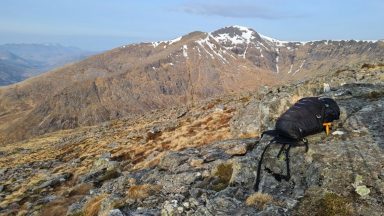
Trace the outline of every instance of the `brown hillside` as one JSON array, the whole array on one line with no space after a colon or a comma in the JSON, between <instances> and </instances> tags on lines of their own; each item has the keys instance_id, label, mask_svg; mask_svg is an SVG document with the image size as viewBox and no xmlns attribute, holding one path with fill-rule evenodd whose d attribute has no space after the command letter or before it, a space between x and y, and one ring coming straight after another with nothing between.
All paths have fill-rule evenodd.
<instances>
[{"instance_id":1,"label":"brown hillside","mask_svg":"<svg viewBox=\"0 0 384 216\"><path fill-rule=\"evenodd\" d=\"M180 105L192 105L200 100L220 95L254 90L261 86L272 85L294 80L299 80L329 71L330 69L381 58L384 54L383 42L323 41L305 43L289 42L281 42L261 36L251 29L240 27L227 27L212 33L194 32L172 41L135 44L118 48L89 58L79 63L60 68L45 74L5 88L0 88L0 143L7 143L58 130L93 124L121 117L143 113L152 110Z\"/></svg>"}]
</instances>

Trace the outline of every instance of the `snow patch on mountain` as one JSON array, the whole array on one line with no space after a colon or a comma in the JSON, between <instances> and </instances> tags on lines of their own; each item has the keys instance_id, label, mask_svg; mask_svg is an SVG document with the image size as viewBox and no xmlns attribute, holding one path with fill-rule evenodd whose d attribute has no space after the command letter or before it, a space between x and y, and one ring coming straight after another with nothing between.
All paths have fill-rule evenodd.
<instances>
[{"instance_id":1,"label":"snow patch on mountain","mask_svg":"<svg viewBox=\"0 0 384 216\"><path fill-rule=\"evenodd\" d=\"M306 61L307 60L303 60L303 61L300 66L292 75L292 76L299 72L303 67Z\"/></svg>"},{"instance_id":2,"label":"snow patch on mountain","mask_svg":"<svg viewBox=\"0 0 384 216\"><path fill-rule=\"evenodd\" d=\"M291 63L290 68L288 72L289 75L291 73L293 68L293 63L292 65Z\"/></svg>"},{"instance_id":3,"label":"snow patch on mountain","mask_svg":"<svg viewBox=\"0 0 384 216\"><path fill-rule=\"evenodd\" d=\"M183 56L188 59L188 55L187 50L188 49L187 45L183 45L182 49L183 51Z\"/></svg>"},{"instance_id":4,"label":"snow patch on mountain","mask_svg":"<svg viewBox=\"0 0 384 216\"><path fill-rule=\"evenodd\" d=\"M253 35L255 32L246 27L238 26L231 26L238 29L243 33L241 35L235 34L237 35L231 36L230 33L223 33L219 34L216 36L214 36L215 39L221 43L227 43L229 40L232 45L244 44L245 43L250 44L248 43L252 42L250 41L256 37Z\"/></svg>"},{"instance_id":5,"label":"snow patch on mountain","mask_svg":"<svg viewBox=\"0 0 384 216\"><path fill-rule=\"evenodd\" d=\"M275 60L276 62L276 72L279 73L279 68L278 64L279 60L279 56L277 55Z\"/></svg>"},{"instance_id":6,"label":"snow patch on mountain","mask_svg":"<svg viewBox=\"0 0 384 216\"><path fill-rule=\"evenodd\" d=\"M268 43L272 44L279 47L282 47L289 43L291 42L285 41L283 41L275 39L271 37L265 36L266 35L259 34L262 39Z\"/></svg>"},{"instance_id":7,"label":"snow patch on mountain","mask_svg":"<svg viewBox=\"0 0 384 216\"><path fill-rule=\"evenodd\" d=\"M182 39L182 36L179 37L172 40L165 41L161 41L151 42L151 45L155 48L161 44L164 43L170 45L179 41ZM163 47L166 48L166 45Z\"/></svg>"},{"instance_id":8,"label":"snow patch on mountain","mask_svg":"<svg viewBox=\"0 0 384 216\"><path fill-rule=\"evenodd\" d=\"M209 37L204 38L206 39L201 39L196 41L196 43L200 45L206 53L208 53L211 58L214 59L214 55L208 51L205 47L205 43L206 45L209 39Z\"/></svg>"},{"instance_id":9,"label":"snow patch on mountain","mask_svg":"<svg viewBox=\"0 0 384 216\"><path fill-rule=\"evenodd\" d=\"M167 41L169 44L170 45L179 41L183 38L181 36L179 37L169 41Z\"/></svg>"},{"instance_id":10,"label":"snow patch on mountain","mask_svg":"<svg viewBox=\"0 0 384 216\"><path fill-rule=\"evenodd\" d=\"M234 26L234 27L239 29L242 33L241 37L247 41L245 42L249 44L251 41L251 40L255 38L253 35L255 32L250 29L246 27L238 26Z\"/></svg>"},{"instance_id":11,"label":"snow patch on mountain","mask_svg":"<svg viewBox=\"0 0 384 216\"><path fill-rule=\"evenodd\" d=\"M222 55L228 53L223 51L220 45L219 49L212 41L211 43L211 38L214 42L218 42L215 37L210 34L208 34L206 38L202 39L196 41L196 43L200 45L204 50L206 52L210 55L212 59L215 59L215 55L220 59L221 59L223 63L229 63L227 59ZM208 47L210 51L209 52L207 48L206 50L206 45ZM200 51L199 52L200 54Z\"/></svg>"}]
</instances>

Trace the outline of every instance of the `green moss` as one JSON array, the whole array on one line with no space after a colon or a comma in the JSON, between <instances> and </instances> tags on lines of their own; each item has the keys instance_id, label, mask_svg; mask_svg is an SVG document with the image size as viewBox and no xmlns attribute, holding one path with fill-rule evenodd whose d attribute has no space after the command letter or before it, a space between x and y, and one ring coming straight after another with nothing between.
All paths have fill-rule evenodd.
<instances>
[{"instance_id":1,"label":"green moss","mask_svg":"<svg viewBox=\"0 0 384 216\"><path fill-rule=\"evenodd\" d=\"M233 170L232 164L221 164L219 165L218 165L213 175L218 178L214 185L213 185L212 189L216 191L220 191L226 188L229 184L230 180L232 176Z\"/></svg>"},{"instance_id":2,"label":"green moss","mask_svg":"<svg viewBox=\"0 0 384 216\"><path fill-rule=\"evenodd\" d=\"M316 195L311 196L307 196L300 202L299 206L294 215L304 215L325 216L330 216L349 215L353 215L353 210L350 203L347 198L338 195L334 193L325 193L320 197L316 197Z\"/></svg>"},{"instance_id":3,"label":"green moss","mask_svg":"<svg viewBox=\"0 0 384 216\"><path fill-rule=\"evenodd\" d=\"M381 97L383 95L381 93L376 91L372 91L372 93L371 91L368 97L371 99L376 99Z\"/></svg>"},{"instance_id":4,"label":"green moss","mask_svg":"<svg viewBox=\"0 0 384 216\"><path fill-rule=\"evenodd\" d=\"M384 74L380 74L379 76L378 74L378 80L384 80Z\"/></svg>"},{"instance_id":5,"label":"green moss","mask_svg":"<svg viewBox=\"0 0 384 216\"><path fill-rule=\"evenodd\" d=\"M364 69L371 69L376 67L376 65L372 64L370 64L366 63L362 65L361 68Z\"/></svg>"},{"instance_id":6,"label":"green moss","mask_svg":"<svg viewBox=\"0 0 384 216\"><path fill-rule=\"evenodd\" d=\"M323 212L319 212L320 214L318 215L350 215L350 209L348 204L349 204L346 199L333 193L328 193L320 200L319 205L320 208L323 209Z\"/></svg>"}]
</instances>

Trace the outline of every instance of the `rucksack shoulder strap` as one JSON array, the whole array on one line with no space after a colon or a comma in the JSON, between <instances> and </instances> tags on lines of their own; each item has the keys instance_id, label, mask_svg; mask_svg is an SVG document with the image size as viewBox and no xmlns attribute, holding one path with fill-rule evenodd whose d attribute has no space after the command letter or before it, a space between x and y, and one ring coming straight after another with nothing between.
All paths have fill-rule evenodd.
<instances>
[{"instance_id":1,"label":"rucksack shoulder strap","mask_svg":"<svg viewBox=\"0 0 384 216\"><path fill-rule=\"evenodd\" d=\"M268 135L274 137L278 137L279 135L278 131L276 130L269 130L265 131L261 134L260 139L262 139L264 135Z\"/></svg>"}]
</instances>

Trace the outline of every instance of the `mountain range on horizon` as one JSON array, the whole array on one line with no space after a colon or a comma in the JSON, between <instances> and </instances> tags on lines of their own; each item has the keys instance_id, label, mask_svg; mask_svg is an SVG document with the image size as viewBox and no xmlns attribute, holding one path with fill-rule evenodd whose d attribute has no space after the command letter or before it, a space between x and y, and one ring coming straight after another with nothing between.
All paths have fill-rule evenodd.
<instances>
[{"instance_id":1,"label":"mountain range on horizon","mask_svg":"<svg viewBox=\"0 0 384 216\"><path fill-rule=\"evenodd\" d=\"M75 47L69 47L58 44L29 44L24 43L20 44L6 44L0 45L0 86L9 85L40 74L69 63L75 62L83 59L95 53L95 52L86 51Z\"/></svg>"},{"instance_id":2,"label":"mountain range on horizon","mask_svg":"<svg viewBox=\"0 0 384 216\"><path fill-rule=\"evenodd\" d=\"M0 86L10 85L32 77L69 63L79 61L85 58L104 51L95 52L83 50L79 48L71 46L64 46L58 43L8 43L6 44L0 45ZM299 43L304 44L309 43L313 43L321 41L340 41L373 42L384 41L384 39L374 40L365 40L343 39L334 40L332 39L314 40L306 41L284 41L276 39L260 34L259 34L262 38L273 42L282 44L293 43ZM234 25L236 26L227 26L222 29L231 28L248 29L248 27ZM176 41L175 40L150 42L148 43L157 44L167 42ZM134 44L120 46L125 47Z\"/></svg>"},{"instance_id":3,"label":"mountain range on horizon","mask_svg":"<svg viewBox=\"0 0 384 216\"><path fill-rule=\"evenodd\" d=\"M105 121L128 116L140 114L157 109L167 108L184 104L192 106L199 101L220 95L233 94L255 90L265 85L270 86L305 80L320 75L358 65L383 62L384 50L383 41L332 41L328 40L305 42L294 42L280 41L260 34L249 28L238 26L229 26L210 33L200 32L193 32L173 40L126 45L88 58L80 62L62 67L13 85L0 88L0 143L7 143L58 130L92 125Z\"/></svg>"}]
</instances>

